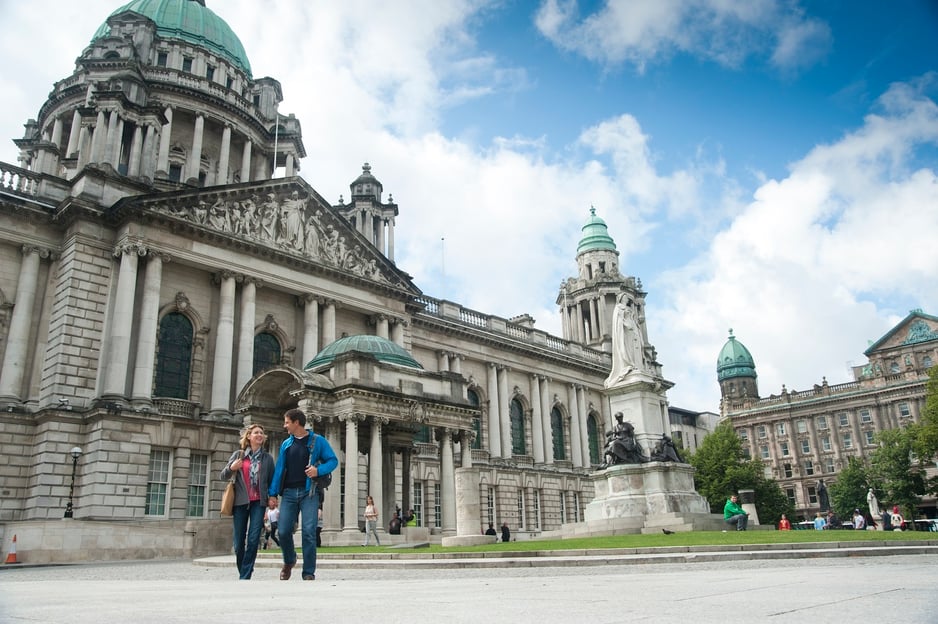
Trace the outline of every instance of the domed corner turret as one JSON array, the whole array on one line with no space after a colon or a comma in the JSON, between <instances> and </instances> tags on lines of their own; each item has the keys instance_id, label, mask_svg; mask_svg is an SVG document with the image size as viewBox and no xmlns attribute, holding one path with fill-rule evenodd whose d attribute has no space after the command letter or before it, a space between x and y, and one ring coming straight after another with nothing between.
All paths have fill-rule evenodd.
<instances>
[{"instance_id":1,"label":"domed corner turret","mask_svg":"<svg viewBox=\"0 0 938 624\"><path fill-rule=\"evenodd\" d=\"M734 330L730 329L728 339L722 348L717 359L717 374L723 398L758 398L757 376L754 360L748 349L732 335Z\"/></svg>"},{"instance_id":2,"label":"domed corner turret","mask_svg":"<svg viewBox=\"0 0 938 624\"><path fill-rule=\"evenodd\" d=\"M577 247L577 261L580 279L589 280L619 277L618 258L619 254L614 241L608 233L608 228L604 220L597 216L595 207L590 206L590 216L582 227L582 235Z\"/></svg>"},{"instance_id":3,"label":"domed corner turret","mask_svg":"<svg viewBox=\"0 0 938 624\"><path fill-rule=\"evenodd\" d=\"M359 200L373 201L380 203L382 199L383 189L383 185L375 178L371 172L371 167L369 163L365 162L362 166L362 172L350 185L352 201Z\"/></svg>"}]
</instances>

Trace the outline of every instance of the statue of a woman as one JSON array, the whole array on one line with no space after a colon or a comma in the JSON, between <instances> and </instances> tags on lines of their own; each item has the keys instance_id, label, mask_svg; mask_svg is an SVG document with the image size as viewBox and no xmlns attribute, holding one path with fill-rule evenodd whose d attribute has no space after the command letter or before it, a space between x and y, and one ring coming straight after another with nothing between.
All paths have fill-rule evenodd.
<instances>
[{"instance_id":1,"label":"statue of a woman","mask_svg":"<svg viewBox=\"0 0 938 624\"><path fill-rule=\"evenodd\" d=\"M872 488L869 488L867 495L867 499L869 512L872 518L877 519L881 517L881 511L879 506L878 501Z\"/></svg>"},{"instance_id":2,"label":"statue of a woman","mask_svg":"<svg viewBox=\"0 0 938 624\"><path fill-rule=\"evenodd\" d=\"M613 319L612 352L612 369L604 384L607 388L622 379L635 370L644 370L645 365L644 356L644 343L635 307L626 294L621 294L616 305Z\"/></svg>"}]
</instances>

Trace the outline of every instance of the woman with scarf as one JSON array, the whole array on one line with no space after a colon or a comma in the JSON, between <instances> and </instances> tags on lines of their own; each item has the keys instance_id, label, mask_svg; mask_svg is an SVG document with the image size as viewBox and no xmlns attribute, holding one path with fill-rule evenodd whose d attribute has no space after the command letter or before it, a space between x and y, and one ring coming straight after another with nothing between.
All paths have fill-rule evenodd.
<instances>
[{"instance_id":1,"label":"woman with scarf","mask_svg":"<svg viewBox=\"0 0 938 624\"><path fill-rule=\"evenodd\" d=\"M262 448L266 438L263 427L257 424L251 424L243 433L240 443L240 448L234 452L221 472L221 478L226 481L234 476L235 494L233 513L233 540L237 566L242 580L250 579L253 573L261 533L264 527L264 516L275 465L272 457Z\"/></svg>"}]
</instances>

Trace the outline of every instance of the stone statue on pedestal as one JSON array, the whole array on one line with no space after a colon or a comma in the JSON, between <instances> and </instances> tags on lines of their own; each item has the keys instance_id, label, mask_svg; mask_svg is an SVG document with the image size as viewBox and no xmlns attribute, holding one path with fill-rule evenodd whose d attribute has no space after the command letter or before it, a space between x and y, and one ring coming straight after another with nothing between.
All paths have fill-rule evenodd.
<instances>
[{"instance_id":1,"label":"stone statue on pedestal","mask_svg":"<svg viewBox=\"0 0 938 624\"><path fill-rule=\"evenodd\" d=\"M661 439L657 444L651 455L651 461L674 462L684 463L677 450L671 437L663 434Z\"/></svg>"},{"instance_id":2,"label":"stone statue on pedestal","mask_svg":"<svg viewBox=\"0 0 938 624\"><path fill-rule=\"evenodd\" d=\"M605 462L601 465L603 469L613 465L624 464L635 464L647 462L648 458L644 456L642 447L635 437L635 429L631 423L623 420L623 414L619 412L614 415L617 421L613 429L606 433L606 442L604 450Z\"/></svg>"},{"instance_id":3,"label":"stone statue on pedestal","mask_svg":"<svg viewBox=\"0 0 938 624\"><path fill-rule=\"evenodd\" d=\"M609 375L605 381L605 386L610 387L627 376L634 371L645 371L644 339L639 325L636 307L626 294L621 294L614 311L612 330L612 368Z\"/></svg>"}]
</instances>

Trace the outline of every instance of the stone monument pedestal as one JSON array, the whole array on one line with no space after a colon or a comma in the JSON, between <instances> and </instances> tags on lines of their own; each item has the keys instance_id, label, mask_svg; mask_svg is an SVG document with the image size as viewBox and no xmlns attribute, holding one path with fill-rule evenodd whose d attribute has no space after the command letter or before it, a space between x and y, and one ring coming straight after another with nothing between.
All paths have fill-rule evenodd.
<instances>
[{"instance_id":1,"label":"stone monument pedestal","mask_svg":"<svg viewBox=\"0 0 938 624\"><path fill-rule=\"evenodd\" d=\"M492 544L495 538L481 534L479 522L480 510L479 490L480 472L478 468L468 467L463 467L455 469L456 514L456 529L457 535L442 537L442 546L447 547Z\"/></svg>"},{"instance_id":2,"label":"stone monument pedestal","mask_svg":"<svg viewBox=\"0 0 938 624\"><path fill-rule=\"evenodd\" d=\"M639 533L656 533L662 531L719 530L723 530L722 516L710 513L708 502L695 491L693 480L694 468L688 464L672 462L648 462L640 464L619 464L591 474L595 495L584 511L585 522L568 525L575 536Z\"/></svg>"},{"instance_id":3,"label":"stone monument pedestal","mask_svg":"<svg viewBox=\"0 0 938 624\"><path fill-rule=\"evenodd\" d=\"M607 388L605 393L609 401L611 413L622 413L625 421L632 423L636 433L636 438L643 448L647 456L663 434L670 434L671 430L667 409L666 389L672 385L662 380L657 380L643 372L633 372L612 386Z\"/></svg>"}]
</instances>

